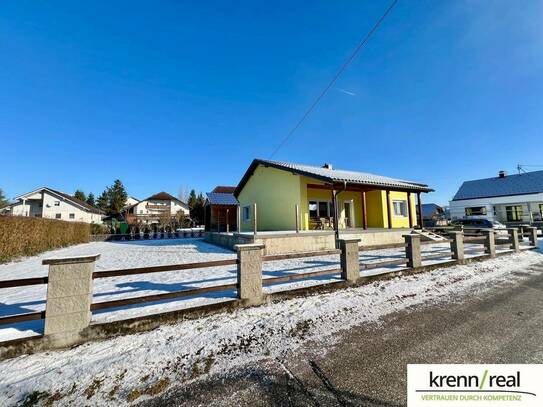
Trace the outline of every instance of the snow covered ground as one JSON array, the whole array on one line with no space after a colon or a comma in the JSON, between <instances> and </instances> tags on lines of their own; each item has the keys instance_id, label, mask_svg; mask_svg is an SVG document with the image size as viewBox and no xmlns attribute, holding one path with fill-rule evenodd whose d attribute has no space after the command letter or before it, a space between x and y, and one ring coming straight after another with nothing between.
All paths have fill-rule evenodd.
<instances>
[{"instance_id":1,"label":"snow covered ground","mask_svg":"<svg viewBox=\"0 0 543 407\"><path fill-rule=\"evenodd\" d=\"M530 251L464 266L457 266L385 281L378 281L363 286L283 301L163 326L150 332L120 337L100 342L89 343L66 351L55 351L20 357L0 362L0 371L10 373L0 376L0 405L13 405L30 398L39 399L44 405L54 399L59 405L124 405L134 400L140 401L167 388L172 383L182 384L197 380L209 374L228 372L232 368L279 358L297 350L305 341L313 340L330 346L341 331L360 324L375 323L388 314L417 305L450 301L477 294L499 284L512 284L540 271L529 266L543 261L542 253Z\"/></svg>"},{"instance_id":2,"label":"snow covered ground","mask_svg":"<svg viewBox=\"0 0 543 407\"><path fill-rule=\"evenodd\" d=\"M44 258L78 256L100 253L101 257L96 264L97 271L169 264L178 264L236 258L235 253L207 243L200 239L179 239L119 242L95 242L52 251L18 261L0 265L0 280L47 276L47 267L41 264ZM93 302L98 302L185 290L200 287L236 283L236 265L210 268L185 270L97 279L94 282ZM235 290L175 299L99 311L93 314L93 322L104 322L230 300L235 297ZM0 289L0 317L45 310L46 285L39 285L4 289ZM339 255L265 262L263 268L263 278L316 271L339 267ZM0 326L0 341L41 334L43 330L43 321L34 321ZM268 286L263 289L266 293L337 281L340 274L335 274ZM360 260L366 264L406 257L402 248L360 252ZM423 264L433 264L449 260L449 244L422 245L423 255L443 253L443 257L426 261ZM396 265L361 271L361 275L372 275L402 270L406 267ZM467 249L482 246L466 245Z\"/></svg>"}]
</instances>

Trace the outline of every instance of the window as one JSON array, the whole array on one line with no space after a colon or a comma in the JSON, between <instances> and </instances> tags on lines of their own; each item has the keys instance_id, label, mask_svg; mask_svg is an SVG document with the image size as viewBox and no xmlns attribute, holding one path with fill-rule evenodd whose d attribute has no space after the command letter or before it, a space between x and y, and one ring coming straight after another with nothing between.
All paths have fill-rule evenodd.
<instances>
[{"instance_id":1,"label":"window","mask_svg":"<svg viewBox=\"0 0 543 407\"><path fill-rule=\"evenodd\" d=\"M309 216L314 219L319 218L333 217L333 204L329 201L309 201Z\"/></svg>"},{"instance_id":2,"label":"window","mask_svg":"<svg viewBox=\"0 0 543 407\"><path fill-rule=\"evenodd\" d=\"M486 215L487 213L486 207L482 206L484 207L466 207L465 210L465 215L467 216Z\"/></svg>"},{"instance_id":3,"label":"window","mask_svg":"<svg viewBox=\"0 0 543 407\"><path fill-rule=\"evenodd\" d=\"M315 201L309 201L309 214L310 218L317 218L318 216L318 203Z\"/></svg>"},{"instance_id":4,"label":"window","mask_svg":"<svg viewBox=\"0 0 543 407\"><path fill-rule=\"evenodd\" d=\"M401 217L407 217L407 202L403 200L395 200L393 202L394 216Z\"/></svg>"},{"instance_id":5,"label":"window","mask_svg":"<svg viewBox=\"0 0 543 407\"><path fill-rule=\"evenodd\" d=\"M243 220L245 221L249 221L250 219L250 206L244 206L243 209Z\"/></svg>"},{"instance_id":6,"label":"window","mask_svg":"<svg viewBox=\"0 0 543 407\"><path fill-rule=\"evenodd\" d=\"M55 216L56 219L61 219L61 213L56 213Z\"/></svg>"},{"instance_id":7,"label":"window","mask_svg":"<svg viewBox=\"0 0 543 407\"><path fill-rule=\"evenodd\" d=\"M70 213L69 215L69 219L75 219L75 214L74 213Z\"/></svg>"},{"instance_id":8,"label":"window","mask_svg":"<svg viewBox=\"0 0 543 407\"><path fill-rule=\"evenodd\" d=\"M60 201L54 201L54 206L60 206Z\"/></svg>"},{"instance_id":9,"label":"window","mask_svg":"<svg viewBox=\"0 0 543 407\"><path fill-rule=\"evenodd\" d=\"M523 213L523 209L521 205L516 205L514 206L506 206L506 211L507 221L513 222L514 221L521 221L522 219Z\"/></svg>"}]
</instances>

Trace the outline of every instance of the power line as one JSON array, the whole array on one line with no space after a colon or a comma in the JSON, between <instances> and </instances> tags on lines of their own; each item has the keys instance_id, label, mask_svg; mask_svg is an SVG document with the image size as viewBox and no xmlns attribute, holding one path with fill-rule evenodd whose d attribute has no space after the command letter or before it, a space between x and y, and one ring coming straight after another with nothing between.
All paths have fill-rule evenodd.
<instances>
[{"instance_id":1,"label":"power line","mask_svg":"<svg viewBox=\"0 0 543 407\"><path fill-rule=\"evenodd\" d=\"M334 84L344 71L350 64L365 44L379 27L383 21L396 5L399 0L394 0L375 24L372 28L360 42L351 54L343 64L332 79L311 105L301 118L271 154L270 159L278 152L311 113L325 95Z\"/></svg>"}]
</instances>

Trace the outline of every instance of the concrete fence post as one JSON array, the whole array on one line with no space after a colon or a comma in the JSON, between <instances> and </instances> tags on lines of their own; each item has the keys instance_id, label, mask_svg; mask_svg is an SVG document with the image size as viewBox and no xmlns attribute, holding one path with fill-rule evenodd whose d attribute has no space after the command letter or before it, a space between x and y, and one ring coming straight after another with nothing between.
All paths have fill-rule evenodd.
<instances>
[{"instance_id":1,"label":"concrete fence post","mask_svg":"<svg viewBox=\"0 0 543 407\"><path fill-rule=\"evenodd\" d=\"M535 227L532 227L528 228L528 234L530 245L536 247L538 246L538 229Z\"/></svg>"},{"instance_id":2,"label":"concrete fence post","mask_svg":"<svg viewBox=\"0 0 543 407\"><path fill-rule=\"evenodd\" d=\"M451 239L450 246L451 246L452 258L456 260L460 263L463 263L465 259L464 246L464 235L463 231L450 231L449 234Z\"/></svg>"},{"instance_id":3,"label":"concrete fence post","mask_svg":"<svg viewBox=\"0 0 543 407\"><path fill-rule=\"evenodd\" d=\"M422 265L421 252L420 235L416 234L411 234L407 235L404 235L406 245L405 247L407 262L408 267L412 268L421 267Z\"/></svg>"},{"instance_id":4,"label":"concrete fence post","mask_svg":"<svg viewBox=\"0 0 543 407\"><path fill-rule=\"evenodd\" d=\"M45 318L45 325L44 334L50 340L53 347L65 347L81 342L80 332L90 325L91 317L90 307L92 302L93 282L92 275L94 271L96 261L101 255L89 256L59 259L44 259L41 264L49 266Z\"/></svg>"},{"instance_id":5,"label":"concrete fence post","mask_svg":"<svg viewBox=\"0 0 543 407\"><path fill-rule=\"evenodd\" d=\"M485 238L484 246L485 248L485 253L489 255L492 259L496 256L495 235L494 230L490 229L491 230L483 230L482 233Z\"/></svg>"},{"instance_id":6,"label":"concrete fence post","mask_svg":"<svg viewBox=\"0 0 543 407\"><path fill-rule=\"evenodd\" d=\"M299 233L300 229L300 221L299 216L300 218L299 211L299 206L297 203L295 206L295 225L296 233Z\"/></svg>"},{"instance_id":7,"label":"concrete fence post","mask_svg":"<svg viewBox=\"0 0 543 407\"><path fill-rule=\"evenodd\" d=\"M266 246L262 244L240 244L235 246L238 258L237 271L237 282L238 298L244 301L245 305L256 305L262 303L263 299L262 284L262 250Z\"/></svg>"},{"instance_id":8,"label":"concrete fence post","mask_svg":"<svg viewBox=\"0 0 543 407\"><path fill-rule=\"evenodd\" d=\"M256 235L257 233L258 224L257 215L257 205L255 202L253 205L253 234Z\"/></svg>"},{"instance_id":9,"label":"concrete fence post","mask_svg":"<svg viewBox=\"0 0 543 407\"><path fill-rule=\"evenodd\" d=\"M340 256L341 268L341 278L349 282L355 283L359 279L360 275L360 263L359 256L358 243L362 240L358 239L339 239L338 241L341 252Z\"/></svg>"},{"instance_id":10,"label":"concrete fence post","mask_svg":"<svg viewBox=\"0 0 543 407\"><path fill-rule=\"evenodd\" d=\"M509 236L510 248L515 252L520 252L518 229L514 228L509 228L508 231Z\"/></svg>"}]
</instances>

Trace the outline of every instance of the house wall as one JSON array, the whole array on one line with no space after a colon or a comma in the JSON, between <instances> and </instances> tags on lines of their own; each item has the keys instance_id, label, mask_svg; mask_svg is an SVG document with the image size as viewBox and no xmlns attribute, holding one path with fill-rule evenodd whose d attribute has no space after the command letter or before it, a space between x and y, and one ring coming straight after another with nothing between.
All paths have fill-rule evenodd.
<instances>
[{"instance_id":1,"label":"house wall","mask_svg":"<svg viewBox=\"0 0 543 407\"><path fill-rule=\"evenodd\" d=\"M515 205L520 205L523 209L523 222L531 222L530 212L535 221L538 215L541 219L541 214L539 205L543 203L543 193L539 194L518 195L512 196L475 199L455 201L450 201L450 211L451 219L460 219L465 218L465 208L482 206L486 207L487 215L471 216L473 218L481 218L503 222L507 222L506 211L506 206Z\"/></svg>"},{"instance_id":2,"label":"house wall","mask_svg":"<svg viewBox=\"0 0 543 407\"><path fill-rule=\"evenodd\" d=\"M301 204L300 176L284 171L260 165L259 164L238 197L241 211L241 231L249 231L253 228L252 224L254 217L253 208L253 204L257 203L257 228L261 231L286 230L294 230L296 222L294 209L296 204ZM250 215L250 219L244 219L243 212L243 207L249 207Z\"/></svg>"},{"instance_id":3,"label":"house wall","mask_svg":"<svg viewBox=\"0 0 543 407\"><path fill-rule=\"evenodd\" d=\"M101 223L101 215L89 212L76 205L62 197L44 190L38 194L31 195L32 200L27 200L25 204L21 201L13 205L11 211L12 215L17 216L28 216L33 217L38 216L46 218L57 219L55 214L60 214L60 220L93 223ZM74 219L70 218L70 214L74 214ZM58 201L58 206L54 204Z\"/></svg>"},{"instance_id":4,"label":"house wall","mask_svg":"<svg viewBox=\"0 0 543 407\"><path fill-rule=\"evenodd\" d=\"M139 202L134 208L134 215L158 215L162 213L160 209L147 208L147 205L154 205L162 207L167 208L169 207L169 211L172 216L176 214L180 211L187 215L189 214L189 210L185 207L180 204L176 201L158 200L145 200Z\"/></svg>"},{"instance_id":5,"label":"house wall","mask_svg":"<svg viewBox=\"0 0 543 407\"><path fill-rule=\"evenodd\" d=\"M308 184L324 185L324 183L308 177L296 175L289 172L261 165L257 167L238 197L240 204L242 216L241 223L241 231L252 231L253 204L257 202L257 219L259 231L269 231L294 230L296 226L295 211L295 205L299 204L300 216L300 230L309 230L310 226L309 213L309 201L332 201L331 191L322 189L308 188ZM368 227L375 228L387 228L386 192L381 190L366 192ZM337 195L340 228L344 228L346 223L344 204L347 201L352 203L354 215L354 227L362 228L362 202L361 192L343 191ZM403 200L407 202L407 193L390 191L390 200L393 228L409 228L409 217L394 216L392 200ZM415 194L412 194L412 204L413 224L416 224ZM243 209L247 205L250 209L250 220L243 220Z\"/></svg>"}]
</instances>

